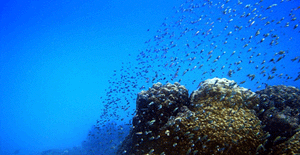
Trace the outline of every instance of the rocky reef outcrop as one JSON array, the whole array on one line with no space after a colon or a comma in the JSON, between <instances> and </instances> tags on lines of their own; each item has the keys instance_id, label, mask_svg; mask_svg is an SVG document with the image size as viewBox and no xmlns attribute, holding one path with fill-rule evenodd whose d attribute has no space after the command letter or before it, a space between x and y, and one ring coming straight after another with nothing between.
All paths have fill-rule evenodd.
<instances>
[{"instance_id":1,"label":"rocky reef outcrop","mask_svg":"<svg viewBox=\"0 0 300 155\"><path fill-rule=\"evenodd\" d=\"M214 78L202 82L200 88L192 92L190 96L187 89L178 83L162 85L161 83L154 84L149 90L139 93L137 99L137 112L133 119L133 127L129 134L118 149L118 154L159 154L157 155L170 154L272 154L299 153L299 113L299 100L298 96L299 90L295 88L282 89L278 88L267 88L260 92L255 93L243 87L239 87L237 83L233 81L225 79ZM278 98L274 97L278 90L282 95ZM273 129L276 125L283 125L280 127ZM275 123L273 119L276 119Z\"/></svg>"},{"instance_id":2,"label":"rocky reef outcrop","mask_svg":"<svg viewBox=\"0 0 300 155\"><path fill-rule=\"evenodd\" d=\"M265 131L270 133L270 136L266 145L267 148L278 150L278 148L285 148L283 152L288 153L292 152L288 150L293 149L294 143L292 146L290 142L296 140L297 138L299 142L299 136L300 126L300 92L297 88L290 86L279 85L277 86L269 86L262 90L256 92L257 95L260 101L260 103L256 110L258 116L262 123L265 127ZM300 151L300 146L298 142L298 154Z\"/></svg>"}]
</instances>

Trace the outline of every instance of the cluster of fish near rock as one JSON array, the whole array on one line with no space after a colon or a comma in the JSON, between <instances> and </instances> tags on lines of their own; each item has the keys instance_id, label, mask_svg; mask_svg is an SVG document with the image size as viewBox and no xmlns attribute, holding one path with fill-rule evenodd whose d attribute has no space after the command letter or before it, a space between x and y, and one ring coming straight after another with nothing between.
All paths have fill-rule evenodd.
<instances>
[{"instance_id":1,"label":"cluster of fish near rock","mask_svg":"<svg viewBox=\"0 0 300 155\"><path fill-rule=\"evenodd\" d=\"M225 0L201 0L197 1L191 0L187 0L178 7L174 7L176 13L165 20L152 38L145 42L146 48L137 55L136 61L126 62L122 63L122 69L113 71L115 72L109 83L106 98L101 101L105 106L101 119L105 118L106 121L114 120L129 120L134 114L135 108L133 104L135 99L135 93L157 82L165 83L178 81L190 88L190 85L195 88L202 81L209 78L218 77L226 77L234 80L241 85L246 86L252 90L257 89L262 89L265 85L272 84L289 84L298 85L300 79L298 46L299 34L299 21L300 7L295 0L282 0L275 1L259 0L255 1L249 0L239 0L235 1ZM126 118L122 115L125 110ZM196 74L200 78L194 78Z\"/></svg>"},{"instance_id":2,"label":"cluster of fish near rock","mask_svg":"<svg viewBox=\"0 0 300 155\"><path fill-rule=\"evenodd\" d=\"M156 134L162 130L172 136L175 126L179 126L180 131L190 128L184 123L188 121L185 116L191 112L192 116L188 118L197 119L194 123L199 123L201 118L206 117L210 119L203 127L201 134L195 134L193 130L183 135L188 137L184 143L190 144L184 149L184 153L198 154L213 144L219 152L228 153L239 147L242 153L243 147L237 145L247 144L246 148L252 146L250 152L268 153L281 151L285 152L283 148L289 148L297 145L296 141L297 137L298 125L298 113L296 109L298 101L288 102L289 95L284 96L283 93L269 92L257 92L253 97L251 91L244 90L240 93L231 89L219 96L219 101L216 105L223 104L234 110L234 115L225 110L219 109L207 102L198 99L198 95L194 94L193 100L178 83L165 85L155 84L150 95L147 91L140 94L137 102L144 102L135 108L135 93L157 82L165 83L177 81L191 89L196 88L198 84L203 87L201 81L215 77L226 77L234 80L240 85L250 88L254 91L269 85L287 84L296 86L300 83L299 58L299 23L300 7L296 0L280 0L276 1L260 0L253 1L249 0L186 0L182 5L174 8L176 13L164 21L153 37L145 42L146 49L141 51L136 58L136 62L124 62L120 71L116 71L110 81L110 85L107 91L107 98L102 102L105 106L100 122L100 126L112 120L125 122L135 116L133 120L134 128L131 135L140 138L132 139L135 145L133 150L137 150L146 154L158 154L159 151L168 153L158 147L148 147L142 144L156 141L164 138L169 141L170 136ZM217 128L212 123L219 124L227 130L235 130L224 135L221 140L210 134L211 128ZM225 123L215 119L215 110L231 116L227 117ZM239 136L252 136L252 144L242 143ZM168 144L164 143L159 145L172 145L172 150L183 143L179 142ZM203 105L207 109L198 114L197 108ZM295 93L291 87L282 88L283 91ZM234 118L241 114L247 116L245 120ZM280 86L274 86L265 88L277 91ZM202 149L191 147L201 142ZM125 148L119 153L134 152ZM276 122L282 124L281 128L274 128ZM165 124L161 122L178 123L174 126ZM297 94L290 96L293 100L297 99ZM155 92L161 94L160 98L156 98ZM235 99L244 102L228 102ZM211 91L209 87L206 91L200 93L207 93ZM237 87L237 83L227 88ZM170 98L167 92L172 89ZM125 141L122 146L130 145ZM212 96L206 100L214 100ZM225 142L220 145L217 141ZM295 102L295 107L290 104ZM276 104L281 102L285 105ZM191 102L201 102L197 104ZM259 103L259 107L254 105ZM183 119L175 119L179 117Z\"/></svg>"},{"instance_id":3,"label":"cluster of fish near rock","mask_svg":"<svg viewBox=\"0 0 300 155\"><path fill-rule=\"evenodd\" d=\"M156 154L160 155L177 154L285 154L300 153L300 127L299 122L300 114L299 112L300 102L299 98L300 90L294 87L278 86L269 87L255 93L248 89L239 86L236 82L225 79L214 78L203 81L200 88L192 92L190 97L186 88L178 83L162 85L161 83L154 84L149 90L140 92L138 95L136 104L137 112L133 119L133 127L129 134L118 149L118 154Z\"/></svg>"},{"instance_id":4,"label":"cluster of fish near rock","mask_svg":"<svg viewBox=\"0 0 300 155\"><path fill-rule=\"evenodd\" d=\"M295 53L300 50L296 48L299 35L293 35L300 32L298 27L299 23L298 19L300 8L295 1L286 0L278 1L240 1L210 1L212 0L198 1L188 0L177 8L176 13L172 18L167 18L158 31L156 36L146 42L148 45L147 49L140 53L137 60L143 69L141 74L146 74L147 82L164 81L172 81L189 74L197 74L202 75L201 79L185 79L182 81L190 80L195 84L205 79L222 75L231 78L238 78L237 80L240 84L247 83L253 83L258 90L266 83L279 79L284 82L292 81L296 81L300 79L300 73L296 74L290 70L299 70L298 66L300 61L299 56ZM162 68L166 68L167 74L163 70ZM290 64L287 70L287 62ZM157 73L152 76L151 73Z\"/></svg>"}]
</instances>

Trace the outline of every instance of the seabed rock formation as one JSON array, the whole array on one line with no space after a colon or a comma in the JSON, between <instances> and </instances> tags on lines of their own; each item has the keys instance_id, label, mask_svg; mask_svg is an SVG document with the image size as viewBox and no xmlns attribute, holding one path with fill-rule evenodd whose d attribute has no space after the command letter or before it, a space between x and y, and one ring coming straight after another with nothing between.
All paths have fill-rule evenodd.
<instances>
[{"instance_id":1,"label":"seabed rock formation","mask_svg":"<svg viewBox=\"0 0 300 155\"><path fill-rule=\"evenodd\" d=\"M118 148L118 154L153 154L157 155L182 154L287 154L300 153L299 110L299 89L294 87L278 86L269 87L255 93L243 87L239 87L237 83L233 81L225 79L214 78L203 81L199 89L192 92L190 96L187 89L178 83L162 85L161 83L156 83L149 90L140 92L137 98L137 112L133 119L133 126L130 133Z\"/></svg>"}]
</instances>

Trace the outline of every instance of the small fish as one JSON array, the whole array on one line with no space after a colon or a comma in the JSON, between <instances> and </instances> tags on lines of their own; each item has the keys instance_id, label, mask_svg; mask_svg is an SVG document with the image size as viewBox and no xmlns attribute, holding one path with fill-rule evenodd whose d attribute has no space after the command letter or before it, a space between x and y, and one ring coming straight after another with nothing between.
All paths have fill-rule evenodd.
<instances>
[{"instance_id":1,"label":"small fish","mask_svg":"<svg viewBox=\"0 0 300 155\"><path fill-rule=\"evenodd\" d=\"M153 136L149 138L150 141L155 139L155 137Z\"/></svg>"},{"instance_id":2,"label":"small fish","mask_svg":"<svg viewBox=\"0 0 300 155\"><path fill-rule=\"evenodd\" d=\"M296 58L291 59L292 62L296 61L298 58L298 56L294 57Z\"/></svg>"},{"instance_id":3,"label":"small fish","mask_svg":"<svg viewBox=\"0 0 300 155\"><path fill-rule=\"evenodd\" d=\"M300 127L296 129L293 131L296 132L300 131Z\"/></svg>"},{"instance_id":4,"label":"small fish","mask_svg":"<svg viewBox=\"0 0 300 155\"><path fill-rule=\"evenodd\" d=\"M151 149L148 154L152 154L154 151L154 149Z\"/></svg>"},{"instance_id":5,"label":"small fish","mask_svg":"<svg viewBox=\"0 0 300 155\"><path fill-rule=\"evenodd\" d=\"M269 6L265 9L267 10L272 8L273 7L277 6L277 4L273 4Z\"/></svg>"},{"instance_id":6,"label":"small fish","mask_svg":"<svg viewBox=\"0 0 300 155\"><path fill-rule=\"evenodd\" d=\"M297 78L293 80L296 81L300 79L300 74L297 76ZM300 73L300 72L299 72Z\"/></svg>"},{"instance_id":7,"label":"small fish","mask_svg":"<svg viewBox=\"0 0 300 155\"><path fill-rule=\"evenodd\" d=\"M251 80L252 81L255 77L255 75L253 74L249 74L247 75Z\"/></svg>"},{"instance_id":8,"label":"small fish","mask_svg":"<svg viewBox=\"0 0 300 155\"><path fill-rule=\"evenodd\" d=\"M233 72L232 70L229 70L227 74L230 78L231 77Z\"/></svg>"},{"instance_id":9,"label":"small fish","mask_svg":"<svg viewBox=\"0 0 300 155\"><path fill-rule=\"evenodd\" d=\"M264 140L270 137L271 135L268 133L270 132L266 133L263 137L262 135L261 139Z\"/></svg>"},{"instance_id":10,"label":"small fish","mask_svg":"<svg viewBox=\"0 0 300 155\"><path fill-rule=\"evenodd\" d=\"M276 62L279 62L283 57L284 56L280 56L277 60Z\"/></svg>"},{"instance_id":11,"label":"small fish","mask_svg":"<svg viewBox=\"0 0 300 155\"><path fill-rule=\"evenodd\" d=\"M185 136L190 134L190 132L188 131L184 134Z\"/></svg>"},{"instance_id":12,"label":"small fish","mask_svg":"<svg viewBox=\"0 0 300 155\"><path fill-rule=\"evenodd\" d=\"M231 56L235 54L236 52L237 51L233 51L231 55Z\"/></svg>"},{"instance_id":13,"label":"small fish","mask_svg":"<svg viewBox=\"0 0 300 155\"><path fill-rule=\"evenodd\" d=\"M243 84L247 81L242 81L238 84Z\"/></svg>"},{"instance_id":14,"label":"small fish","mask_svg":"<svg viewBox=\"0 0 300 155\"><path fill-rule=\"evenodd\" d=\"M263 151L265 151L265 149L263 145L261 144L257 147L256 152L260 152L263 148Z\"/></svg>"},{"instance_id":15,"label":"small fish","mask_svg":"<svg viewBox=\"0 0 300 155\"><path fill-rule=\"evenodd\" d=\"M144 133L142 132L136 132L136 135L142 135Z\"/></svg>"},{"instance_id":16,"label":"small fish","mask_svg":"<svg viewBox=\"0 0 300 155\"><path fill-rule=\"evenodd\" d=\"M187 155L191 153L191 149L190 147L186 153Z\"/></svg>"},{"instance_id":17,"label":"small fish","mask_svg":"<svg viewBox=\"0 0 300 155\"><path fill-rule=\"evenodd\" d=\"M256 31L255 36L258 36L260 33L260 29Z\"/></svg>"}]
</instances>

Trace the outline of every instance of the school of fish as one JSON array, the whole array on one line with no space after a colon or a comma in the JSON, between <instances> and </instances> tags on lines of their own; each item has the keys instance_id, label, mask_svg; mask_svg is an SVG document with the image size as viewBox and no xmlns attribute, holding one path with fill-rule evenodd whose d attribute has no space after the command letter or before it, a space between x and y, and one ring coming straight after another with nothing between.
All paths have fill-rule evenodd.
<instances>
[{"instance_id":1,"label":"school of fish","mask_svg":"<svg viewBox=\"0 0 300 155\"><path fill-rule=\"evenodd\" d=\"M296 0L251 0L187 0L179 6L174 8L174 13L161 24L155 35L145 42L145 47L136 57L134 62L128 62L124 61L121 70L115 70L109 82L110 86L106 90L106 96L101 98L104 108L99 119L83 145L86 149L83 154L156 154L160 155L177 154L300 154L300 97L300 92L298 88L300 83L300 52L299 48L300 38L300 3ZM190 95L188 90L194 90Z\"/></svg>"}]
</instances>

